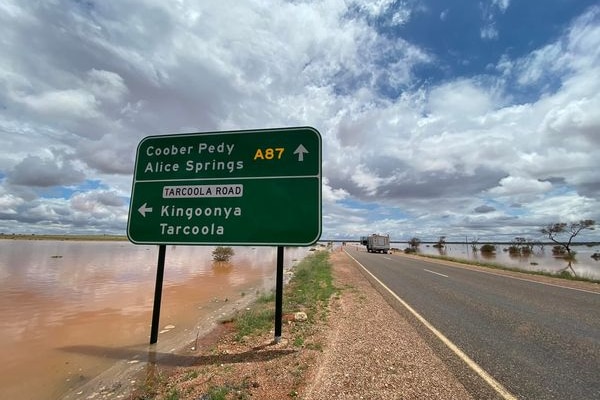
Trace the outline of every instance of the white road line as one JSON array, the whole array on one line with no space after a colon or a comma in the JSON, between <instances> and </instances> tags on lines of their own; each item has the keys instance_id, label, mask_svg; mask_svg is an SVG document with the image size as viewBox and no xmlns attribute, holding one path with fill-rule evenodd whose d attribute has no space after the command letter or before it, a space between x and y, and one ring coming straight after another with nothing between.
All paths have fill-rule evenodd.
<instances>
[{"instance_id":1,"label":"white road line","mask_svg":"<svg viewBox=\"0 0 600 400\"><path fill-rule=\"evenodd\" d=\"M383 258L388 260L392 260L392 258L387 257L383 257Z\"/></svg>"},{"instance_id":2,"label":"white road line","mask_svg":"<svg viewBox=\"0 0 600 400\"><path fill-rule=\"evenodd\" d=\"M448 278L448 275L446 275L433 271L426 269L423 270L426 271L430 273L442 276Z\"/></svg>"},{"instance_id":3,"label":"white road line","mask_svg":"<svg viewBox=\"0 0 600 400\"><path fill-rule=\"evenodd\" d=\"M356 263L384 288L401 304L434 334L451 350L499 394L504 400L517 400L517 397L513 395L466 354L457 346L447 338L423 317L421 315L376 277L357 260L353 256L346 252Z\"/></svg>"}]
</instances>

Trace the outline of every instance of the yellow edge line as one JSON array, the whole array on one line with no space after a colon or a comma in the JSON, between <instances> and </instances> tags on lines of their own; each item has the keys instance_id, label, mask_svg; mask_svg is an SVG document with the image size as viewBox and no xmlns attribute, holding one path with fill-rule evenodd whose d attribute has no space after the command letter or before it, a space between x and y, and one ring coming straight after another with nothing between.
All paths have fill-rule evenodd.
<instances>
[{"instance_id":1,"label":"yellow edge line","mask_svg":"<svg viewBox=\"0 0 600 400\"><path fill-rule=\"evenodd\" d=\"M357 260L351 255L345 251L348 256L350 257L380 285L384 288L401 304L411 313L445 344L450 349L487 383L505 400L517 400L517 398L513 395L501 384L497 381L466 354L430 323L415 310L368 270Z\"/></svg>"}]
</instances>

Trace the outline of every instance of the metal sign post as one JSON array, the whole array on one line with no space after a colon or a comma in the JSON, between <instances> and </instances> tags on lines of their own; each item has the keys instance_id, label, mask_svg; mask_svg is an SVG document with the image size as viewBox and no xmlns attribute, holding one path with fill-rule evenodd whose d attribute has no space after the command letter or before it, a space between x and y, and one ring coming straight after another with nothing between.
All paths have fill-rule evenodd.
<instances>
[{"instance_id":1,"label":"metal sign post","mask_svg":"<svg viewBox=\"0 0 600 400\"><path fill-rule=\"evenodd\" d=\"M275 343L279 343L281 339L282 333L282 319L283 297L283 287L284 247L278 245L277 252L277 261L276 284L275 309L275 330L274 339Z\"/></svg>"},{"instance_id":2,"label":"metal sign post","mask_svg":"<svg viewBox=\"0 0 600 400\"><path fill-rule=\"evenodd\" d=\"M160 245L157 266L157 274L156 279L154 300L151 330L150 344L156 343L158 339L159 323L161 303L162 291L163 280L164 276L164 270L166 251L166 245Z\"/></svg>"}]
</instances>

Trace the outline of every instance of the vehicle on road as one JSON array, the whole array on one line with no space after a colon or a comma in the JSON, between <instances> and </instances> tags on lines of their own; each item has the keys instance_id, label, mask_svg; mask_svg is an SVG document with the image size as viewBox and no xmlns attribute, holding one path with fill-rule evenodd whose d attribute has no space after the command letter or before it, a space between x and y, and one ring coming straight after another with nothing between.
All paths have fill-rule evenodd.
<instances>
[{"instance_id":1,"label":"vehicle on road","mask_svg":"<svg viewBox=\"0 0 600 400\"><path fill-rule=\"evenodd\" d=\"M387 254L390 249L390 244L389 235L371 234L373 235L361 237L361 243L367 247L367 252L377 252Z\"/></svg>"}]
</instances>

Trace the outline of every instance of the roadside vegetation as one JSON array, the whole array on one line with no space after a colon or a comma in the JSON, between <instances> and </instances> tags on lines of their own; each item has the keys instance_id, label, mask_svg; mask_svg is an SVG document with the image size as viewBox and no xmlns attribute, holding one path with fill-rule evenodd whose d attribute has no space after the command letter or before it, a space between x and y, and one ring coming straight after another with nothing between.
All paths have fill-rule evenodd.
<instances>
[{"instance_id":1,"label":"roadside vegetation","mask_svg":"<svg viewBox=\"0 0 600 400\"><path fill-rule=\"evenodd\" d=\"M284 319L290 321L296 318L296 313L305 313L307 318L303 323L292 325L292 341L295 345L302 346L307 336L311 334L316 324L325 320L327 316L327 305L330 297L335 293L329 260L329 253L325 251L319 251L308 256L294 268L294 275L284 289L283 302L283 311ZM251 309L233 316L231 320L235 327L235 336L237 340L246 340L249 335L260 335L270 331L274 327L275 292L261 294Z\"/></svg>"},{"instance_id":2,"label":"roadside vegetation","mask_svg":"<svg viewBox=\"0 0 600 400\"><path fill-rule=\"evenodd\" d=\"M554 255L561 257L568 261L568 265L566 269L570 269L574 273L572 269L571 262L575 260L576 253L571 248L572 241L578 234L584 230L594 230L596 222L593 220L580 220L580 221L568 224L563 222L555 223L550 224L540 230L541 233L547 236L550 240L556 244L552 250Z\"/></svg>"},{"instance_id":3,"label":"roadside vegetation","mask_svg":"<svg viewBox=\"0 0 600 400\"><path fill-rule=\"evenodd\" d=\"M214 249L212 253L213 259L213 261L220 262L229 262L232 256L235 254L233 249L230 247L228 247L219 246Z\"/></svg>"},{"instance_id":4,"label":"roadside vegetation","mask_svg":"<svg viewBox=\"0 0 600 400\"><path fill-rule=\"evenodd\" d=\"M416 254L425 257L447 260L466 264L510 271L516 271L528 274L548 276L578 281L600 283L600 280L577 275L572 267L572 262L575 261L576 252L571 249L573 239L584 230L594 230L597 223L593 220L582 220L572 223L559 222L548 224L539 231L553 242L552 253L554 257L561 258L567 261L567 266L554 274L553 272L529 270L493 263L446 256L444 249L446 243L444 235L432 246L440 251L440 255L419 254L419 246L422 242L419 238L413 237L407 242L408 247L403 251L408 254ZM534 245L544 246L541 242L534 242L528 238L516 237L505 250L512 256L519 257L527 257L534 253ZM487 257L495 255L496 251L496 245L487 243L479 246L479 237L469 242L474 253L478 252ZM591 257L597 260L600 259L600 253L594 253Z\"/></svg>"},{"instance_id":5,"label":"roadside vegetation","mask_svg":"<svg viewBox=\"0 0 600 400\"><path fill-rule=\"evenodd\" d=\"M492 244L485 244L481 246L479 250L482 254L494 254L496 251L496 246Z\"/></svg>"},{"instance_id":6,"label":"roadside vegetation","mask_svg":"<svg viewBox=\"0 0 600 400\"><path fill-rule=\"evenodd\" d=\"M516 237L513 241L511 245L509 246L508 251L511 256L520 256L527 257L533 253L534 245L532 241L525 238L520 237Z\"/></svg>"},{"instance_id":7,"label":"roadside vegetation","mask_svg":"<svg viewBox=\"0 0 600 400\"><path fill-rule=\"evenodd\" d=\"M210 349L197 349L198 364L171 371L164 370L155 375L155 379L144 381L131 398L135 400L164 399L176 400L189 399L218 400L223 399L250 399L255 391L270 385L266 380L289 380L283 383L286 393L275 398L295 398L307 372L307 359L322 350L322 336L318 334L327 318L330 298L338 291L334 286L328 251L317 251L304 258L293 270L293 277L284 287L283 299L284 341L278 345L272 342L275 312L275 292L262 293L252 305L244 310L239 311L223 323L228 329ZM281 356L268 362L263 357L281 350ZM214 361L207 363L201 361L207 357ZM256 371L265 375L257 378ZM279 377L275 376L283 371L287 372ZM298 319L299 312L306 316Z\"/></svg>"},{"instance_id":8,"label":"roadside vegetation","mask_svg":"<svg viewBox=\"0 0 600 400\"><path fill-rule=\"evenodd\" d=\"M418 237L412 237L408 242L409 247L403 251L408 254L413 254L418 252L421 241Z\"/></svg>"}]
</instances>

